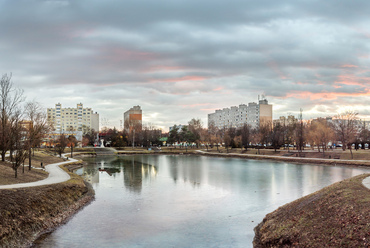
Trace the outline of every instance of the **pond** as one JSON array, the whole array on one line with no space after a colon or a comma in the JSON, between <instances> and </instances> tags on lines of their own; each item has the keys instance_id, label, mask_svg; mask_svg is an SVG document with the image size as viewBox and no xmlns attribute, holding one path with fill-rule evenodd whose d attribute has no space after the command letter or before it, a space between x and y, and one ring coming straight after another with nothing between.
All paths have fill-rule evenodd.
<instances>
[{"instance_id":1,"label":"pond","mask_svg":"<svg viewBox=\"0 0 370 248\"><path fill-rule=\"evenodd\" d=\"M294 164L281 162L199 156L163 155L137 155L133 156L109 156L84 159L88 164L76 172L81 175L94 186L96 199L73 217L69 222L36 242L34 247L251 247L254 236L253 228L261 222L266 214L289 202L316 191L335 182L357 175L370 172L369 168L363 168Z\"/></svg>"}]
</instances>

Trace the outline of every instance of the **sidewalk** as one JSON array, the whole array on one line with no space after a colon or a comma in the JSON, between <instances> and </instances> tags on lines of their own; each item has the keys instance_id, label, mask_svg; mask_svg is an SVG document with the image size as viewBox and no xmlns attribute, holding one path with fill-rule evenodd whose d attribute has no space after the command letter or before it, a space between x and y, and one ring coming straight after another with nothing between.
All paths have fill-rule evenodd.
<instances>
[{"instance_id":1,"label":"sidewalk","mask_svg":"<svg viewBox=\"0 0 370 248\"><path fill-rule=\"evenodd\" d=\"M70 158L66 161L52 164L45 166L45 169L49 174L48 178L39 181L27 183L23 183L7 185L0 185L0 189L11 189L16 188L33 187L38 186L47 185L64 182L70 179L70 175L58 166L69 163L79 161L72 158Z\"/></svg>"}]
</instances>

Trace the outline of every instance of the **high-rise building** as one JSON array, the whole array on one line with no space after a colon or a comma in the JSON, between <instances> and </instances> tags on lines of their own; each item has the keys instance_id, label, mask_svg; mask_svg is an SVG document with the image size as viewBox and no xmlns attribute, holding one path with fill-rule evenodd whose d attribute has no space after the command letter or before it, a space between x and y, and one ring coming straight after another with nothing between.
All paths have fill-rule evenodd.
<instances>
[{"instance_id":1,"label":"high-rise building","mask_svg":"<svg viewBox=\"0 0 370 248\"><path fill-rule=\"evenodd\" d=\"M126 132L130 132L134 129L135 130L141 130L142 128L142 111L139 105L138 106L134 106L124 113L124 128Z\"/></svg>"},{"instance_id":2,"label":"high-rise building","mask_svg":"<svg viewBox=\"0 0 370 248\"><path fill-rule=\"evenodd\" d=\"M99 131L99 113L93 112L91 108L84 108L82 103L77 104L77 108L62 108L62 104L57 103L54 108L47 108L47 118L49 123L53 128L55 133L61 133L79 131L84 132L90 129L94 129L95 131Z\"/></svg>"},{"instance_id":3,"label":"high-rise building","mask_svg":"<svg viewBox=\"0 0 370 248\"><path fill-rule=\"evenodd\" d=\"M258 103L252 102L247 104L249 105L242 104L238 106L233 106L229 108L225 108L221 110L216 110L215 113L208 114L208 127L213 125L219 129L233 127L237 128L241 127L245 124L249 125L253 128L259 127L262 123L272 123L272 105L267 103L269 102L265 99L261 99Z\"/></svg>"}]
</instances>

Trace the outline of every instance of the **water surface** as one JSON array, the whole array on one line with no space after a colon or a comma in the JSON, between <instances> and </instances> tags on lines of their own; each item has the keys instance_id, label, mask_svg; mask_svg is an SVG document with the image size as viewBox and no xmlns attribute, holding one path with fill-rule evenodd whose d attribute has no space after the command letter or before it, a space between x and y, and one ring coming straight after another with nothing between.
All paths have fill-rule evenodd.
<instances>
[{"instance_id":1,"label":"water surface","mask_svg":"<svg viewBox=\"0 0 370 248\"><path fill-rule=\"evenodd\" d=\"M370 171L365 168L357 168L292 164L280 162L197 156L155 155L137 155L133 156L87 158L88 165L77 171L93 184L96 194L96 200L77 214L67 223L43 239L36 242L36 247L251 247L254 235L253 228L262 221L263 217L284 204L316 191L337 181Z\"/></svg>"}]
</instances>

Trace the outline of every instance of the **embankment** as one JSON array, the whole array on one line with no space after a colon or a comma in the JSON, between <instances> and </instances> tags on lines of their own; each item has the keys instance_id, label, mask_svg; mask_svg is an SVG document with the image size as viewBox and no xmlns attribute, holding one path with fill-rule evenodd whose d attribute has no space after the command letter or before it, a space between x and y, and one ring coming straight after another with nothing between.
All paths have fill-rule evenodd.
<instances>
[{"instance_id":1,"label":"embankment","mask_svg":"<svg viewBox=\"0 0 370 248\"><path fill-rule=\"evenodd\" d=\"M255 229L255 238L253 242L254 247L258 248L265 247L370 247L370 190L362 184L362 180L370 174L364 174L334 184L279 208L265 217L263 221Z\"/></svg>"},{"instance_id":2,"label":"embankment","mask_svg":"<svg viewBox=\"0 0 370 248\"><path fill-rule=\"evenodd\" d=\"M63 183L34 187L15 189L0 189L0 247L27 247L31 245L33 241L43 234L51 231L68 220L78 210L93 200L94 196L94 192L91 186L87 185L80 177L70 172L71 179Z\"/></svg>"}]
</instances>

